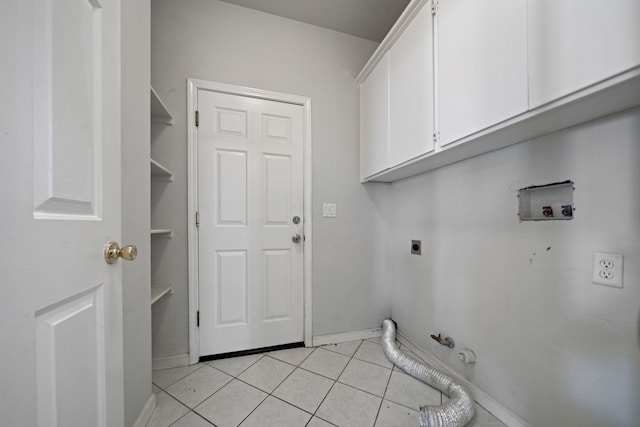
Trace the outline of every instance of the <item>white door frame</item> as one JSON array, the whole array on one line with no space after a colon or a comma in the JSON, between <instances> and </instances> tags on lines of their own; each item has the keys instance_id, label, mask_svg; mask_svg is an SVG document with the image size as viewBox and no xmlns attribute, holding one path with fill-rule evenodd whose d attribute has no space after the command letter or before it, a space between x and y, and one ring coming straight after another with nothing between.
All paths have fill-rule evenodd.
<instances>
[{"instance_id":1,"label":"white door frame","mask_svg":"<svg viewBox=\"0 0 640 427\"><path fill-rule=\"evenodd\" d=\"M304 274L303 278L304 306L304 342L307 347L312 346L312 201L311 194L312 190L311 123L311 99L307 97L196 79L188 78L187 84L188 108L187 114L188 144L188 213L189 311L189 360L191 365L197 363L199 358L199 330L197 324L197 313L199 305L198 286L198 234L195 220L198 209L198 191L197 144L195 120L195 113L197 105L197 93L199 89L293 104L302 106L304 113L303 154L304 181L303 185L304 227L304 259L303 264Z\"/></svg>"}]
</instances>

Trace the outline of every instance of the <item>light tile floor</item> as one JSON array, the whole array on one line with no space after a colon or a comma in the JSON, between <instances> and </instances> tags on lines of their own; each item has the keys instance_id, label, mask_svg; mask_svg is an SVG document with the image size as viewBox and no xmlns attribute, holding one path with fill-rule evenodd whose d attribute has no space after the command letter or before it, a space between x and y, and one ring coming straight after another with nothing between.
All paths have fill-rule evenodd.
<instances>
[{"instance_id":1,"label":"light tile floor","mask_svg":"<svg viewBox=\"0 0 640 427\"><path fill-rule=\"evenodd\" d=\"M157 399L157 406L148 423L147 427L296 427L417 427L419 405L438 405L447 399L442 393L405 374L386 359L378 339L356 341L313 348L300 348L205 362L193 366L153 371L153 390ZM469 425L476 427L499 427L504 425L476 403L476 415ZM404 348L413 358L419 358Z\"/></svg>"}]
</instances>

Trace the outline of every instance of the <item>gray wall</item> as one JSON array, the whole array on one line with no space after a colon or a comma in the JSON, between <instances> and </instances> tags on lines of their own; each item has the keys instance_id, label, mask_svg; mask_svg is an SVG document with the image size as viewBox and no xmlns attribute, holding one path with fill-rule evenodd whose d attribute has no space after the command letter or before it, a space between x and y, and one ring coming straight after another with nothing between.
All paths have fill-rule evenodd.
<instances>
[{"instance_id":1,"label":"gray wall","mask_svg":"<svg viewBox=\"0 0 640 427\"><path fill-rule=\"evenodd\" d=\"M394 293L392 314L402 332L535 426L636 426L640 417L640 319L639 315L640 287L640 167L640 110L634 110L461 162L392 184L390 237L391 288ZM571 221L518 223L516 190L525 186L555 182L567 179L575 181L575 219ZM591 283L592 252L624 253L624 289L597 286ZM454 337L457 349L472 348L479 358L476 367L463 367L454 352L432 341L428 334L440 332ZM421 257L409 255L410 239L423 240Z\"/></svg>"},{"instance_id":2,"label":"gray wall","mask_svg":"<svg viewBox=\"0 0 640 427\"><path fill-rule=\"evenodd\" d=\"M313 334L318 335L378 327L389 312L385 294L386 253L387 248L383 207L377 202L388 190L388 186L359 185L359 89L354 78L378 45L373 42L214 0L152 0L152 83L177 119L174 126L159 130L152 149L157 159L175 172L174 182L152 194L153 214L152 225L174 228L176 237L165 242L153 242L154 250L162 253L162 262L152 267L152 274L174 284L174 294L158 302L153 309L153 352L154 358L188 352L187 198L186 83L188 77L307 96L312 98L313 166ZM337 202L338 217L334 219L321 218L323 202Z\"/></svg>"},{"instance_id":3,"label":"gray wall","mask_svg":"<svg viewBox=\"0 0 640 427\"><path fill-rule=\"evenodd\" d=\"M122 239L121 244L137 244L139 257L133 262L122 262L123 274L124 391L125 426L133 425L151 394L151 320L150 303L150 242L149 235L150 223L149 202L150 168L149 164L150 118L149 106L150 52L150 0L122 0L122 91L121 95L122 111Z\"/></svg>"}]
</instances>

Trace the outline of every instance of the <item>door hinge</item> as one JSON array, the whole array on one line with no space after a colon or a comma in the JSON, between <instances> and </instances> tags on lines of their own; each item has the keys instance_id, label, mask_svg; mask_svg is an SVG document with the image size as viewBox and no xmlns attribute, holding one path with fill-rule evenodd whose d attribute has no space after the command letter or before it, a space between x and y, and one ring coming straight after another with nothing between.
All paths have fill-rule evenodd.
<instances>
[{"instance_id":1,"label":"door hinge","mask_svg":"<svg viewBox=\"0 0 640 427\"><path fill-rule=\"evenodd\" d=\"M197 327L201 326L200 325L200 313L198 309L196 319L197 323Z\"/></svg>"},{"instance_id":2,"label":"door hinge","mask_svg":"<svg viewBox=\"0 0 640 427\"><path fill-rule=\"evenodd\" d=\"M432 0L431 9L432 16L434 16L436 15L438 3L437 0Z\"/></svg>"},{"instance_id":3,"label":"door hinge","mask_svg":"<svg viewBox=\"0 0 640 427\"><path fill-rule=\"evenodd\" d=\"M198 127L199 125L199 111L196 110L195 113L195 126Z\"/></svg>"},{"instance_id":4,"label":"door hinge","mask_svg":"<svg viewBox=\"0 0 640 427\"><path fill-rule=\"evenodd\" d=\"M195 223L196 227L199 227L200 222L199 219L199 211L196 211L195 218Z\"/></svg>"}]
</instances>

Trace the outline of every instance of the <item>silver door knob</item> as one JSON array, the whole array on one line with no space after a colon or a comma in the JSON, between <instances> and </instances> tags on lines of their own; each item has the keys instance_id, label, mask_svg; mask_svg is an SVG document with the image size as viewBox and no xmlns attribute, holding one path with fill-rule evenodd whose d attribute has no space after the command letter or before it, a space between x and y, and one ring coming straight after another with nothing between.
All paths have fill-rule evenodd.
<instances>
[{"instance_id":1,"label":"silver door knob","mask_svg":"<svg viewBox=\"0 0 640 427\"><path fill-rule=\"evenodd\" d=\"M292 241L295 243L299 243L301 242L302 238L299 234L294 234L292 237Z\"/></svg>"},{"instance_id":2,"label":"silver door knob","mask_svg":"<svg viewBox=\"0 0 640 427\"><path fill-rule=\"evenodd\" d=\"M104 251L105 261L109 264L114 264L120 258L131 261L135 260L137 256L137 247L134 245L129 245L122 248L115 242L111 242L105 247Z\"/></svg>"}]
</instances>

